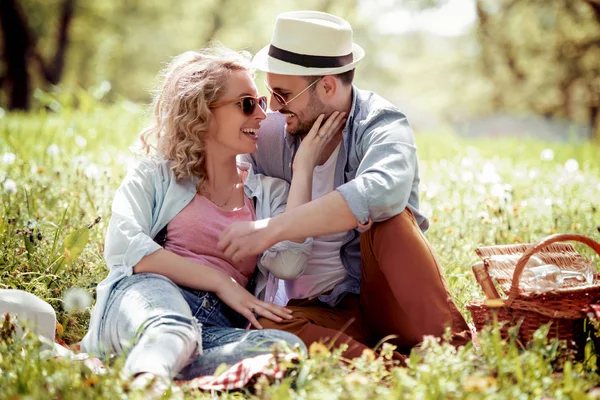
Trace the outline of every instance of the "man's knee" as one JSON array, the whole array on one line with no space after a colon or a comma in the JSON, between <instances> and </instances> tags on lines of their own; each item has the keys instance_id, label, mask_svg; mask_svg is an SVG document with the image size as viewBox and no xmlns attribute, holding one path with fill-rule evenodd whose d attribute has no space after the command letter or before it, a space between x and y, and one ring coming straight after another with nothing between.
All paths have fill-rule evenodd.
<instances>
[{"instance_id":1,"label":"man's knee","mask_svg":"<svg viewBox=\"0 0 600 400\"><path fill-rule=\"evenodd\" d=\"M306 346L300 338L294 334L280 329L264 329L251 332L252 340L258 344L265 344L271 346L275 344L282 345L289 349L293 349L297 348L304 353L308 352Z\"/></svg>"}]
</instances>

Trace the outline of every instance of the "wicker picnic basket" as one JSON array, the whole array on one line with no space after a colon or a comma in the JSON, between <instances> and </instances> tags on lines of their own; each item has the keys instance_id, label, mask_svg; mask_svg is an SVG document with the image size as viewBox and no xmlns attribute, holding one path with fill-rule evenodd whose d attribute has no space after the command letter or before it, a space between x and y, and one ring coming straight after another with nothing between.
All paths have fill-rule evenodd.
<instances>
[{"instance_id":1,"label":"wicker picnic basket","mask_svg":"<svg viewBox=\"0 0 600 400\"><path fill-rule=\"evenodd\" d=\"M477 331L491 323L495 312L499 322L505 322L502 328L502 334L506 337L509 326L519 326L518 339L525 344L531 339L534 332L543 325L551 323L549 336L556 337L561 340L565 340L569 349L582 350L591 329L585 329L586 319L590 314L591 307L596 303L600 303L600 276L595 271L591 283L571 282L549 291L539 292L528 290L525 283L520 283L522 273L530 258L534 255L545 263L553 264L562 270L577 271L589 267L589 262L569 243L562 243L568 241L576 241L588 245L600 256L600 244L585 236L574 234L557 234L548 237L534 244L521 244L484 247L476 249L477 254L483 259L483 269L476 273L477 280L489 297L498 297L491 300L474 301L467 306L472 316ZM507 296L505 299L496 294L492 278ZM511 255L513 262L502 262L502 255Z\"/></svg>"}]
</instances>

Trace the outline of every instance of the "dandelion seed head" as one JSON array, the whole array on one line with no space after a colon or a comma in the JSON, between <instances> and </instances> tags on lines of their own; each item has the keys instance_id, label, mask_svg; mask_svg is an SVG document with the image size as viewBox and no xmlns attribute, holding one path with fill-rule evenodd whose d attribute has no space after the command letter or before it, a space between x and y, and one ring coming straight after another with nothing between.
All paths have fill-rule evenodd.
<instances>
[{"instance_id":1,"label":"dandelion seed head","mask_svg":"<svg viewBox=\"0 0 600 400\"><path fill-rule=\"evenodd\" d=\"M63 298L63 304L65 311L70 313L82 311L91 306L92 300L90 294L85 290L81 288L70 288L64 293Z\"/></svg>"},{"instance_id":2,"label":"dandelion seed head","mask_svg":"<svg viewBox=\"0 0 600 400\"><path fill-rule=\"evenodd\" d=\"M540 172L536 169L531 169L528 174L528 175L530 179L534 179L538 177L539 173Z\"/></svg>"},{"instance_id":3,"label":"dandelion seed head","mask_svg":"<svg viewBox=\"0 0 600 400\"><path fill-rule=\"evenodd\" d=\"M478 176L479 181L483 183L497 183L501 181L500 177L496 171L495 166L491 163L487 163L483 166L482 171Z\"/></svg>"},{"instance_id":4,"label":"dandelion seed head","mask_svg":"<svg viewBox=\"0 0 600 400\"><path fill-rule=\"evenodd\" d=\"M87 140L83 137L78 135L78 136L75 137L75 142L77 146L81 148L85 148L87 144Z\"/></svg>"},{"instance_id":5,"label":"dandelion seed head","mask_svg":"<svg viewBox=\"0 0 600 400\"><path fill-rule=\"evenodd\" d=\"M461 166L465 168L469 168L473 167L474 163L471 157L463 157L461 161Z\"/></svg>"},{"instance_id":6,"label":"dandelion seed head","mask_svg":"<svg viewBox=\"0 0 600 400\"><path fill-rule=\"evenodd\" d=\"M54 157L60 154L60 148L55 144L53 144L49 146L46 151L47 155Z\"/></svg>"},{"instance_id":7,"label":"dandelion seed head","mask_svg":"<svg viewBox=\"0 0 600 400\"><path fill-rule=\"evenodd\" d=\"M542 151L540 156L542 161L552 161L554 158L554 151L551 149L547 148L543 150Z\"/></svg>"},{"instance_id":8,"label":"dandelion seed head","mask_svg":"<svg viewBox=\"0 0 600 400\"><path fill-rule=\"evenodd\" d=\"M17 192L17 186L15 181L11 179L6 179L3 184L4 192L8 194L12 194Z\"/></svg>"},{"instance_id":9,"label":"dandelion seed head","mask_svg":"<svg viewBox=\"0 0 600 400\"><path fill-rule=\"evenodd\" d=\"M10 165L14 163L16 159L16 155L14 153L8 152L6 152L2 154L2 160L3 164L8 165Z\"/></svg>"},{"instance_id":10,"label":"dandelion seed head","mask_svg":"<svg viewBox=\"0 0 600 400\"><path fill-rule=\"evenodd\" d=\"M566 171L572 173L577 171L579 167L579 164L577 160L573 159L570 159L565 162L564 167Z\"/></svg>"},{"instance_id":11,"label":"dandelion seed head","mask_svg":"<svg viewBox=\"0 0 600 400\"><path fill-rule=\"evenodd\" d=\"M94 164L90 164L84 169L84 173L88 178L92 179L96 179L99 178L101 173L100 172L99 168Z\"/></svg>"},{"instance_id":12,"label":"dandelion seed head","mask_svg":"<svg viewBox=\"0 0 600 400\"><path fill-rule=\"evenodd\" d=\"M84 166L88 164L88 158L84 156L75 156L72 161L74 166L77 167Z\"/></svg>"}]
</instances>

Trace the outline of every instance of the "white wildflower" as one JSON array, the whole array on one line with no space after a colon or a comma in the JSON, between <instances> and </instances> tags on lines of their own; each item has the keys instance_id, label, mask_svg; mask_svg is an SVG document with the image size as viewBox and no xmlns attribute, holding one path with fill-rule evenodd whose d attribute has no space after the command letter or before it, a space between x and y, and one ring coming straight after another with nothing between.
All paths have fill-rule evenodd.
<instances>
[{"instance_id":1,"label":"white wildflower","mask_svg":"<svg viewBox=\"0 0 600 400\"><path fill-rule=\"evenodd\" d=\"M547 206L552 206L553 202L554 201L550 198L546 198L544 201L544 204Z\"/></svg>"},{"instance_id":2,"label":"white wildflower","mask_svg":"<svg viewBox=\"0 0 600 400\"><path fill-rule=\"evenodd\" d=\"M5 152L2 156L2 162L7 165L10 165L14 163L16 159L16 157L14 153L9 152Z\"/></svg>"},{"instance_id":3,"label":"white wildflower","mask_svg":"<svg viewBox=\"0 0 600 400\"><path fill-rule=\"evenodd\" d=\"M3 184L4 190L4 192L9 194L18 192L17 191L17 186L15 181L11 179L6 179Z\"/></svg>"},{"instance_id":4,"label":"white wildflower","mask_svg":"<svg viewBox=\"0 0 600 400\"><path fill-rule=\"evenodd\" d=\"M565 162L564 167L566 171L572 173L577 171L579 167L578 161L574 159L570 159Z\"/></svg>"},{"instance_id":5,"label":"white wildflower","mask_svg":"<svg viewBox=\"0 0 600 400\"><path fill-rule=\"evenodd\" d=\"M5 110L1 107L0 108L0 119L4 117L6 114Z\"/></svg>"},{"instance_id":6,"label":"white wildflower","mask_svg":"<svg viewBox=\"0 0 600 400\"><path fill-rule=\"evenodd\" d=\"M534 179L538 177L539 173L539 172L536 168L530 170L528 175L530 179Z\"/></svg>"},{"instance_id":7,"label":"white wildflower","mask_svg":"<svg viewBox=\"0 0 600 400\"><path fill-rule=\"evenodd\" d=\"M81 148L85 148L87 144L87 140L83 137L78 135L78 136L75 137L75 141L76 145L80 147Z\"/></svg>"},{"instance_id":8,"label":"white wildflower","mask_svg":"<svg viewBox=\"0 0 600 400\"><path fill-rule=\"evenodd\" d=\"M501 179L496 170L493 164L489 163L485 163L483 167L482 172L478 176L479 181L483 183L499 183Z\"/></svg>"},{"instance_id":9,"label":"white wildflower","mask_svg":"<svg viewBox=\"0 0 600 400\"><path fill-rule=\"evenodd\" d=\"M88 178L92 179L96 179L100 177L100 171L98 167L94 164L90 164L84 169L84 173Z\"/></svg>"},{"instance_id":10,"label":"white wildflower","mask_svg":"<svg viewBox=\"0 0 600 400\"><path fill-rule=\"evenodd\" d=\"M546 161L552 161L554 158L554 151L548 147L541 152L541 160Z\"/></svg>"},{"instance_id":11,"label":"white wildflower","mask_svg":"<svg viewBox=\"0 0 600 400\"><path fill-rule=\"evenodd\" d=\"M461 166L464 168L469 168L473 167L474 163L472 159L469 157L463 157L461 161Z\"/></svg>"},{"instance_id":12,"label":"white wildflower","mask_svg":"<svg viewBox=\"0 0 600 400\"><path fill-rule=\"evenodd\" d=\"M54 157L57 156L60 152L60 148L55 144L53 144L49 146L46 151L47 155Z\"/></svg>"},{"instance_id":13,"label":"white wildflower","mask_svg":"<svg viewBox=\"0 0 600 400\"><path fill-rule=\"evenodd\" d=\"M512 190L512 186L507 184L495 184L491 187L490 192L490 194L495 197L506 202L510 202L512 200L512 196L511 192Z\"/></svg>"},{"instance_id":14,"label":"white wildflower","mask_svg":"<svg viewBox=\"0 0 600 400\"><path fill-rule=\"evenodd\" d=\"M87 157L85 156L74 156L72 162L75 167L78 167L87 165L88 163L89 162Z\"/></svg>"},{"instance_id":15,"label":"white wildflower","mask_svg":"<svg viewBox=\"0 0 600 400\"><path fill-rule=\"evenodd\" d=\"M82 311L91 305L92 299L89 293L85 290L81 288L70 288L63 294L64 310L70 313Z\"/></svg>"}]
</instances>

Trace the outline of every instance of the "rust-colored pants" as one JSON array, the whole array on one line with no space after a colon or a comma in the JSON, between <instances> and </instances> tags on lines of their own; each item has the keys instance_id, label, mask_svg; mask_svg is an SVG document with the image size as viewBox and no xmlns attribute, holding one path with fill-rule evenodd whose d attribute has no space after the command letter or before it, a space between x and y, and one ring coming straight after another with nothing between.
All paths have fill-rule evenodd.
<instances>
[{"instance_id":1,"label":"rust-colored pants","mask_svg":"<svg viewBox=\"0 0 600 400\"><path fill-rule=\"evenodd\" d=\"M287 307L293 310L293 319L278 323L262 318L260 322L264 328L280 329L297 334L309 347L312 342L322 340L327 343L336 338L334 344L349 343L349 350L343 355L349 358L358 357L367 346L373 346L387 335L396 335L389 342L398 346L398 352L406 354L427 335L442 336L446 327L450 326L453 333L452 343L459 346L470 341L470 330L449 294L437 260L429 243L419 228L408 206L402 213L386 221L374 224L369 231L361 234L360 243L362 262L362 276L360 296L348 295L334 308L315 300L291 300Z\"/></svg>"}]
</instances>

